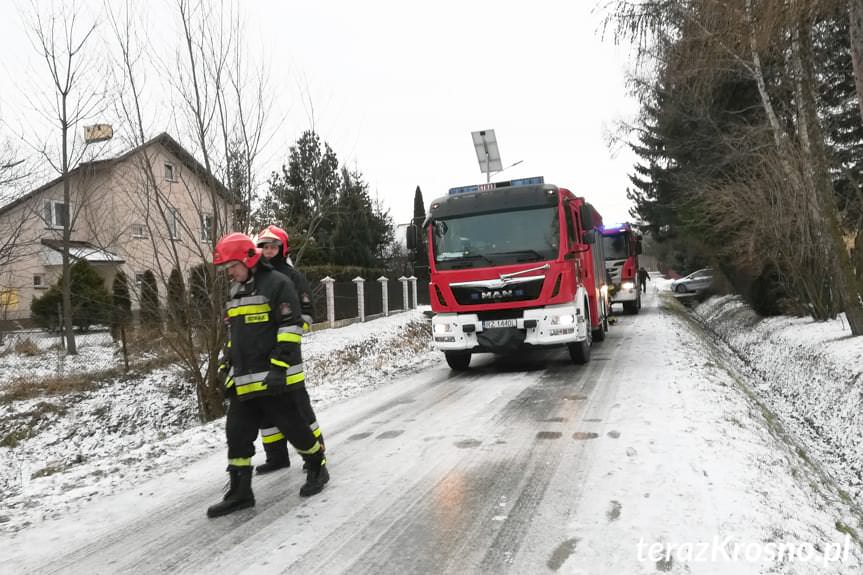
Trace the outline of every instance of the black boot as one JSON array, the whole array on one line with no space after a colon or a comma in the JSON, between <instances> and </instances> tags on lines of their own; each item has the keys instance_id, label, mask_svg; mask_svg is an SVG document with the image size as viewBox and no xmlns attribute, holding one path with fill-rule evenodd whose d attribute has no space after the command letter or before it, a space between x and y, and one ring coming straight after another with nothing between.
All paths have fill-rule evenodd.
<instances>
[{"instance_id":1,"label":"black boot","mask_svg":"<svg viewBox=\"0 0 863 575\"><path fill-rule=\"evenodd\" d=\"M287 440L281 440L276 442L264 444L264 449L266 456L266 463L256 466L256 473L263 474L275 471L279 469L290 467L290 462L287 444Z\"/></svg>"},{"instance_id":2,"label":"black boot","mask_svg":"<svg viewBox=\"0 0 863 575\"><path fill-rule=\"evenodd\" d=\"M229 465L228 470L230 478L230 486L228 491L221 502L209 507L207 511L207 516L211 518L222 516L244 508L252 507L256 504L251 487L252 471L250 466L237 467Z\"/></svg>"},{"instance_id":3,"label":"black boot","mask_svg":"<svg viewBox=\"0 0 863 575\"><path fill-rule=\"evenodd\" d=\"M306 483L300 488L300 496L307 497L321 492L326 484L330 479L325 457L320 452L314 455L306 457L307 476Z\"/></svg>"}]
</instances>

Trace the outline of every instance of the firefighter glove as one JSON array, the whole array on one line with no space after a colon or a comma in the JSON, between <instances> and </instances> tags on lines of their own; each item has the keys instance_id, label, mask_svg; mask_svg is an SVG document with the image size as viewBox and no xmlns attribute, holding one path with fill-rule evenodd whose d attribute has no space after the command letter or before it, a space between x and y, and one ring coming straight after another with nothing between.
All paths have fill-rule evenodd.
<instances>
[{"instance_id":1,"label":"firefighter glove","mask_svg":"<svg viewBox=\"0 0 863 575\"><path fill-rule=\"evenodd\" d=\"M286 371L284 368L275 366L270 369L265 378L264 383L268 388L272 388L273 386L280 385L284 386L286 382Z\"/></svg>"}]
</instances>

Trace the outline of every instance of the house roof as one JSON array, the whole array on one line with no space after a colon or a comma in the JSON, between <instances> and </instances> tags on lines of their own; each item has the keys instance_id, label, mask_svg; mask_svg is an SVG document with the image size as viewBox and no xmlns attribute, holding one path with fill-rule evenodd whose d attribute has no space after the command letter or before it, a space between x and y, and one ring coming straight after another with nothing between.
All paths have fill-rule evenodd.
<instances>
[{"instance_id":1,"label":"house roof","mask_svg":"<svg viewBox=\"0 0 863 575\"><path fill-rule=\"evenodd\" d=\"M120 264L126 262L121 257L105 249L83 241L69 241L69 252L71 257L75 260L86 260L92 263L107 263ZM63 244L62 240L42 239L41 242L45 247L42 253L44 264L48 266L57 265L62 265L62 254Z\"/></svg>"},{"instance_id":2,"label":"house roof","mask_svg":"<svg viewBox=\"0 0 863 575\"><path fill-rule=\"evenodd\" d=\"M205 167L189 152L167 133L164 132L140 145L112 158L87 162L83 162L69 172L69 176L74 176L84 169L91 170L100 169L125 160L153 144L161 144L173 154L190 170L203 179L207 173ZM62 175L17 198L5 205L0 206L0 215L31 198L39 193L51 188L62 181ZM214 175L213 179L217 190L227 202L233 203L232 194Z\"/></svg>"}]
</instances>

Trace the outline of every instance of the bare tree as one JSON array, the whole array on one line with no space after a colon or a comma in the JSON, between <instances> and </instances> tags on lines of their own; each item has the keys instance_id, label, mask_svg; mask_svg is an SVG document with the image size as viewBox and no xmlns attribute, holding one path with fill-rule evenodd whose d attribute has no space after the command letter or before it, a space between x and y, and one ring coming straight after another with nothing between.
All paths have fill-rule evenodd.
<instances>
[{"instance_id":1,"label":"bare tree","mask_svg":"<svg viewBox=\"0 0 863 575\"><path fill-rule=\"evenodd\" d=\"M9 196L8 192L16 184L21 182L27 177L28 173L25 169L26 158L20 157L18 150L16 150L8 140L5 140L0 147L0 204L5 203Z\"/></svg>"},{"instance_id":2,"label":"bare tree","mask_svg":"<svg viewBox=\"0 0 863 575\"><path fill-rule=\"evenodd\" d=\"M138 180L128 185L145 217L154 253L161 254L154 263L162 285L177 292L177 272L190 272L188 262L197 263L191 281L208 283L186 291L181 301L172 300L176 315L191 320L166 322L160 334L195 385L201 418L207 421L223 414L222 392L217 374L217 358L225 337L222 310L225 279L214 273L209 263L218 236L238 225L235 217L239 211L241 226L246 226L256 182L254 164L265 141L265 112L268 106L265 73L246 74L245 61L239 40L242 27L236 11L224 5L177 0L175 15L182 31L182 44L172 65L146 60L145 42L134 35L136 29L128 3L124 12L111 12L111 21L119 51L118 68L122 68L118 104L135 146L144 145L148 110L144 109L142 80L147 64L165 73L178 100L175 121L181 141L188 142L201 162L197 173L180 172L175 186L167 190L161 185L154 160L149 153L139 154ZM196 240L181 243L161 232L175 225L178 234ZM208 309L202 313L200 297L195 302L195 293L205 293ZM191 211L177 210L178 203L192 207ZM192 183L198 179L204 182L203 190Z\"/></svg>"},{"instance_id":3,"label":"bare tree","mask_svg":"<svg viewBox=\"0 0 863 575\"><path fill-rule=\"evenodd\" d=\"M91 81L93 68L96 64L92 55L86 48L92 41L96 27L96 22L81 25L78 21L80 12L74 4L60 9L60 13L52 12L44 15L34 2L31 33L34 46L44 61L51 83L51 94L44 94L42 105L37 105L60 135L60 150L55 152L46 144L39 148L40 154L59 173L62 180L65 211L62 224L63 322L67 354L76 354L77 350L73 327L71 296L70 260L69 245L72 230L83 203L72 206L72 191L69 173L82 160L85 150L77 128L85 121L93 117L103 108L104 94L99 83Z\"/></svg>"},{"instance_id":4,"label":"bare tree","mask_svg":"<svg viewBox=\"0 0 863 575\"><path fill-rule=\"evenodd\" d=\"M32 255L21 248L22 232L31 219L39 217L31 202L24 205L18 216L13 218L3 218L0 222L0 270L4 270L0 276L0 319L7 319L8 312L15 300L16 287L12 269L13 264ZM27 163L10 141L5 140L0 147L0 207L6 206L25 194L30 175Z\"/></svg>"},{"instance_id":5,"label":"bare tree","mask_svg":"<svg viewBox=\"0 0 863 575\"><path fill-rule=\"evenodd\" d=\"M617 2L613 17L619 35L635 42L640 56L654 62L670 56L683 63L673 79L693 89L713 89L714 78L735 70L748 75L757 87L762 109L776 150L768 156L782 168L789 192L808 216L808 223L815 231L801 236L798 241L815 241L813 257L827 263L826 281L841 301L853 334L863 334L863 303L860 298L863 289L855 275L844 241L830 174L830 164L819 116L811 36L815 20L834 5L820 0L790 0L786 2L756 2L752 0L689 0L685 2L651 0L639 3ZM792 87L796 112L791 120L777 113L776 98L763 62L766 57L772 61L788 59L784 69L771 68L774 84L778 73L780 85ZM697 48L687 51L687 41L692 41ZM798 186L807 193L791 192ZM752 181L767 181L762 176ZM786 201L780 195L775 201Z\"/></svg>"}]
</instances>

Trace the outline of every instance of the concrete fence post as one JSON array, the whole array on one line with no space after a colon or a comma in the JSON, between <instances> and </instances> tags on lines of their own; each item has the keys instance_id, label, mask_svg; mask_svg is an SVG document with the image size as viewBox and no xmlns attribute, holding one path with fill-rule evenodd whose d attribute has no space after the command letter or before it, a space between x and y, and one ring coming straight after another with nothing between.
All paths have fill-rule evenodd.
<instances>
[{"instance_id":1,"label":"concrete fence post","mask_svg":"<svg viewBox=\"0 0 863 575\"><path fill-rule=\"evenodd\" d=\"M334 291L334 287L335 279L328 276L319 281L325 286L326 295L327 317L331 328L333 328L335 324L335 314Z\"/></svg>"},{"instance_id":2,"label":"concrete fence post","mask_svg":"<svg viewBox=\"0 0 863 575\"><path fill-rule=\"evenodd\" d=\"M381 284L382 288L382 308L384 316L389 316L388 301L388 277L382 276L377 279Z\"/></svg>"},{"instance_id":3,"label":"concrete fence post","mask_svg":"<svg viewBox=\"0 0 863 575\"><path fill-rule=\"evenodd\" d=\"M412 292L412 306L414 310L418 307L417 294L417 280L418 278L412 275L407 278L411 282Z\"/></svg>"},{"instance_id":4,"label":"concrete fence post","mask_svg":"<svg viewBox=\"0 0 863 575\"><path fill-rule=\"evenodd\" d=\"M402 283L403 309L405 311L409 310L408 293L408 277L402 276L397 279Z\"/></svg>"},{"instance_id":5,"label":"concrete fence post","mask_svg":"<svg viewBox=\"0 0 863 575\"><path fill-rule=\"evenodd\" d=\"M358 303L358 316L361 322L365 321L364 287L365 279L357 275L352 281L356 284Z\"/></svg>"}]
</instances>

